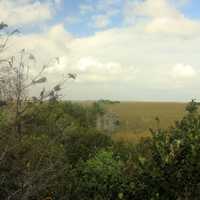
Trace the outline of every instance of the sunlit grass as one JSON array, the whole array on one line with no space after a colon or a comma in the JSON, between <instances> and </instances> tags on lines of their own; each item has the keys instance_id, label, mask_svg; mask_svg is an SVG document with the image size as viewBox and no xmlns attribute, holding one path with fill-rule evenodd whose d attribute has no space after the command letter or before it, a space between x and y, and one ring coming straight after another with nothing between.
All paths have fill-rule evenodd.
<instances>
[{"instance_id":1,"label":"sunlit grass","mask_svg":"<svg viewBox=\"0 0 200 200\"><path fill-rule=\"evenodd\" d=\"M120 132L116 133L112 135L112 139L115 141L121 141L129 143L135 143L140 142L140 141L145 139L151 137L151 136L150 132L137 133L131 132Z\"/></svg>"},{"instance_id":2,"label":"sunlit grass","mask_svg":"<svg viewBox=\"0 0 200 200\"><path fill-rule=\"evenodd\" d=\"M165 129L173 125L175 121L180 120L185 114L185 109L186 103L168 102L120 102L122 103L107 104L103 104L107 111L114 113L117 115L120 121L120 126L118 131L112 135L113 140L120 140L128 142L137 142L144 138L152 136L149 131L150 128L154 129L160 127ZM92 102L88 101L88 102L81 103L84 105L91 105Z\"/></svg>"},{"instance_id":3,"label":"sunlit grass","mask_svg":"<svg viewBox=\"0 0 200 200\"><path fill-rule=\"evenodd\" d=\"M121 122L120 131L123 132L128 132L139 133L148 132L149 128L156 128L158 125L157 121L155 119L158 117L160 121L159 126L162 128L166 128L172 125L173 125L174 121L181 119L185 113L185 108L186 104L184 103L170 103L150 102L122 102L118 104L112 104L106 105L107 110L111 112L113 112L117 114Z\"/></svg>"},{"instance_id":4,"label":"sunlit grass","mask_svg":"<svg viewBox=\"0 0 200 200\"><path fill-rule=\"evenodd\" d=\"M116 104L110 104L105 106L109 112L113 112L117 114L120 120L121 124L119 130L113 134L112 138L116 141L133 142L138 142L141 140L151 136L149 129L150 128L154 129L158 127L163 128L167 128L173 125L175 121L181 119L185 113L185 109L186 103L170 103L166 102L162 103L158 102L123 102ZM155 120L158 119L160 120Z\"/></svg>"}]
</instances>

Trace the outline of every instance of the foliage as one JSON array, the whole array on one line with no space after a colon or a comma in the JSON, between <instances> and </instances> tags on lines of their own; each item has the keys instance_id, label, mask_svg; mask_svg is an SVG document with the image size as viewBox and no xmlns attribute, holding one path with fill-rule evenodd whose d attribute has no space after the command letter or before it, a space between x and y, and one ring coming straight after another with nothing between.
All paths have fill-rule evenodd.
<instances>
[{"instance_id":1,"label":"foliage","mask_svg":"<svg viewBox=\"0 0 200 200\"><path fill-rule=\"evenodd\" d=\"M1 149L0 174L1 178L0 185L0 198L3 199L23 200L30 199L40 199L48 196L52 192L56 197L60 189L57 184L61 180L62 176L65 166L63 162L64 156L64 152L63 147L50 140L46 135L37 136L31 135L33 136L25 136L17 141L14 136L10 136L6 138L6 144L4 139L1 142ZM59 172L56 170L59 169Z\"/></svg>"},{"instance_id":2,"label":"foliage","mask_svg":"<svg viewBox=\"0 0 200 200\"><path fill-rule=\"evenodd\" d=\"M179 122L177 122L175 126L171 128L169 132L160 129L153 131L153 138L149 142L148 148L145 152L145 154L139 151L137 158L134 162L130 162L128 167L127 176L129 179L129 186L133 186L132 192L129 193L129 198L138 199L198 199L200 191L200 174L199 170L200 152L200 117L197 113L197 106L196 109L188 109L189 113ZM142 144L142 149L144 149L144 144Z\"/></svg>"},{"instance_id":3,"label":"foliage","mask_svg":"<svg viewBox=\"0 0 200 200\"><path fill-rule=\"evenodd\" d=\"M38 132L38 133L43 132L48 133L48 135L54 136L62 134L62 136L66 132L72 131L76 129L82 129L88 130L96 127L96 118L102 111L96 108L96 104L88 107L84 107L78 104L79 103L74 103L66 101L61 101L49 102L47 101L42 103L38 102L30 102L26 110L21 117L21 121L23 125L23 131L27 133Z\"/></svg>"},{"instance_id":4,"label":"foliage","mask_svg":"<svg viewBox=\"0 0 200 200\"><path fill-rule=\"evenodd\" d=\"M63 141L63 142L65 149L66 153L67 151L66 157L71 164L76 164L80 162L78 161L86 161L97 153L100 149L107 148L111 147L112 143L112 141L110 137L99 132L94 130L88 130L80 129L67 134Z\"/></svg>"},{"instance_id":5,"label":"foliage","mask_svg":"<svg viewBox=\"0 0 200 200\"><path fill-rule=\"evenodd\" d=\"M81 199L89 199L93 200L102 199L121 199L123 198L123 194L121 170L122 164L119 160L114 159L113 154L111 151L107 151L103 150L103 151L98 152L95 157L90 159L84 164L84 168L82 172L82 184L81 193L83 198Z\"/></svg>"},{"instance_id":6,"label":"foliage","mask_svg":"<svg viewBox=\"0 0 200 200\"><path fill-rule=\"evenodd\" d=\"M49 196L59 199L71 198L78 195L76 191L80 189L78 182L79 180L79 171L78 162L85 161L95 155L97 151L103 148L107 148L112 145L111 138L95 130L95 123L86 121L85 116L92 117L94 112L92 107L85 108L79 105L68 102L48 102L38 103L30 102L26 110L23 114L21 119L22 129L22 135L20 138L12 127L12 115L10 112L9 105L1 109L0 116L0 167L0 174L1 178L0 187L0 199L22 200L47 198Z\"/></svg>"}]
</instances>

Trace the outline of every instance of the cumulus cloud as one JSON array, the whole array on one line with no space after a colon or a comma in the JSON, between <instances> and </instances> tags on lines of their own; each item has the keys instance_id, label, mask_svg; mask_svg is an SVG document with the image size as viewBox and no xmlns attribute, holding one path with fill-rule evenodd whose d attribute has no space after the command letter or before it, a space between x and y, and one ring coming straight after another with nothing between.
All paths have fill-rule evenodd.
<instances>
[{"instance_id":1,"label":"cumulus cloud","mask_svg":"<svg viewBox=\"0 0 200 200\"><path fill-rule=\"evenodd\" d=\"M84 98L84 93L80 92L80 85L91 91L90 97L97 98L95 91L103 84L108 84L109 90L113 90L117 93L116 85L120 85L131 91L138 90L142 91L139 95L144 95L145 91L166 90L167 88L174 89L176 85L187 85L188 81L192 82L196 77L197 70L193 66L200 65L198 52L200 50L198 45L200 41L199 37L193 40L185 40L175 37L173 38L159 37L142 32L143 25L135 27L112 29L96 33L95 35L83 38L76 38L66 31L62 24L58 24L49 29L48 31L40 34L33 34L17 37L15 44L15 48L22 46L31 50L42 63L46 62L51 58L56 57L60 57L60 62L51 66L48 70L48 74L51 82L55 82L61 76L70 72L74 72L78 74L78 78L75 84L77 93L71 98ZM177 64L180 60L184 63L191 63L191 65ZM123 91L120 96L123 97Z\"/></svg>"},{"instance_id":2,"label":"cumulus cloud","mask_svg":"<svg viewBox=\"0 0 200 200\"><path fill-rule=\"evenodd\" d=\"M181 17L175 19L171 17L166 17L156 18L149 23L146 28L147 31L150 32L157 32L164 33L175 34L183 36L193 36L198 35L196 34L200 32L200 22L196 22L185 18L186 17L181 16Z\"/></svg>"},{"instance_id":3,"label":"cumulus cloud","mask_svg":"<svg viewBox=\"0 0 200 200\"><path fill-rule=\"evenodd\" d=\"M165 86L171 89L172 90L178 90L182 89L186 91L189 90L194 91L196 90L196 86L200 83L199 82L198 78L199 72L198 68L194 67L193 65L178 63L173 66L169 67L168 71L166 73L166 79L163 79L163 87ZM181 92L182 94L182 91L178 91Z\"/></svg>"},{"instance_id":4,"label":"cumulus cloud","mask_svg":"<svg viewBox=\"0 0 200 200\"><path fill-rule=\"evenodd\" d=\"M176 64L173 68L171 74L174 79L179 80L186 80L194 78L197 74L196 70L191 66L189 65L180 64Z\"/></svg>"},{"instance_id":5,"label":"cumulus cloud","mask_svg":"<svg viewBox=\"0 0 200 200\"><path fill-rule=\"evenodd\" d=\"M175 7L173 7L170 5L168 0L148 0L144 1L136 1L132 3L133 5L133 13L138 16L146 16L150 17L157 18L165 16L165 17L169 16L173 16L175 17L179 16L179 13Z\"/></svg>"},{"instance_id":6,"label":"cumulus cloud","mask_svg":"<svg viewBox=\"0 0 200 200\"><path fill-rule=\"evenodd\" d=\"M108 15L96 15L98 16L93 16L93 25L98 28L105 28L109 26L111 22L110 20L110 16Z\"/></svg>"},{"instance_id":7,"label":"cumulus cloud","mask_svg":"<svg viewBox=\"0 0 200 200\"><path fill-rule=\"evenodd\" d=\"M121 63L113 62L104 62L106 63L101 62L95 58L91 57L82 57L78 62L75 69L79 72L80 76L80 81L83 82L91 82L96 83L94 82L100 83L105 82L103 83L112 82L119 82L122 78L124 82L133 80L135 77L136 70L134 70L134 67L130 66L124 67Z\"/></svg>"},{"instance_id":8,"label":"cumulus cloud","mask_svg":"<svg viewBox=\"0 0 200 200\"><path fill-rule=\"evenodd\" d=\"M0 3L0 19L11 26L16 25L27 25L31 23L36 23L45 21L51 19L53 15L54 10L54 6L56 6L60 5L62 1L60 0L47 0L41 1L37 0L31 1L33 0L14 0L16 1L10 0L1 0Z\"/></svg>"},{"instance_id":9,"label":"cumulus cloud","mask_svg":"<svg viewBox=\"0 0 200 200\"><path fill-rule=\"evenodd\" d=\"M63 24L57 24L40 33L29 34L17 36L12 42L14 49L26 48L35 54L38 59L38 67L55 57L59 57L59 63L53 63L48 69L47 73L51 83L56 82L61 76L70 72L74 72L78 74L78 79L74 84L70 84L71 91L69 97L72 99L82 99L113 98L133 100L143 99L156 100L164 100L172 98L184 100L195 96L197 90L195 86L200 84L198 77L200 63L199 59L200 43L200 37L189 37L187 40L183 37L177 37L181 35L196 35L200 34L198 21L188 19L166 0L159 0L155 1L149 0L145 0L146 4L139 3L130 8L134 10L134 16L142 16L135 20L135 24L122 27L106 29L99 31L92 35L79 38L74 36L67 31ZM93 12L93 7L83 7L81 11ZM100 27L107 27L109 23L107 22ZM102 12L98 11L99 12L91 16L97 16ZM63 93L68 95L68 90L64 90ZM108 1L109 5L114 1ZM99 9L104 9L99 5ZM170 37L165 36L170 33ZM150 6L150 2L154 4Z\"/></svg>"},{"instance_id":10,"label":"cumulus cloud","mask_svg":"<svg viewBox=\"0 0 200 200\"><path fill-rule=\"evenodd\" d=\"M16 35L14 39L11 40L15 42L15 46L14 43L12 48L16 49L16 52L20 48L26 48L30 50L35 51L35 53L45 58L48 55L46 54L43 55L45 49L45 51L50 55L48 56L57 55L56 51L57 51L59 55L60 53L66 50L68 45L72 39L73 37L69 32L65 31L64 26L63 24L58 24L53 26L47 31L46 29L44 32L40 33L32 33L25 35ZM39 51L37 50L41 50L41 52Z\"/></svg>"},{"instance_id":11,"label":"cumulus cloud","mask_svg":"<svg viewBox=\"0 0 200 200\"><path fill-rule=\"evenodd\" d=\"M168 0L147 0L145 1L128 1L125 11L125 20L130 23L131 22L135 22L135 19L139 17L139 19L144 18L145 20L146 26L145 30L148 32L155 33L159 33L174 34L184 36L191 36L195 35L200 32L200 21L194 20L192 20L183 15L172 3L172 1ZM183 3L182 1L179 1L179 3Z\"/></svg>"}]
</instances>

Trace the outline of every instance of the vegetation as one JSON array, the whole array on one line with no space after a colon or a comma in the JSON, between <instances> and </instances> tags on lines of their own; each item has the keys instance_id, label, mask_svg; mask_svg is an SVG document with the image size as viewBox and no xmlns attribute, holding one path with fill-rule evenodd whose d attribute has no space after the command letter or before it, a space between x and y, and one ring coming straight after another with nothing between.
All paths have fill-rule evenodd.
<instances>
[{"instance_id":1,"label":"vegetation","mask_svg":"<svg viewBox=\"0 0 200 200\"><path fill-rule=\"evenodd\" d=\"M158 127L151 131L152 137L141 141L135 144L114 141L108 136L95 130L95 123L87 119L93 119L96 112L96 106L92 107L83 107L76 103L57 101L54 102L46 101L41 103L31 102L21 118L22 132L21 137L12 127L12 116L10 112L10 105L6 105L1 108L0 127L1 125L0 156L0 170L1 174L0 189L0 199L28 199L100 199L98 200L109 199L198 199L200 190L199 186L200 180L199 168L200 154L200 116L198 112L198 105L193 101L186 107L187 115L181 120L176 122L174 126L166 130Z\"/></svg>"},{"instance_id":2,"label":"vegetation","mask_svg":"<svg viewBox=\"0 0 200 200\"><path fill-rule=\"evenodd\" d=\"M186 115L167 129L161 128L160 119L155 117L156 126L150 130L152 137L145 138L137 143L129 143L121 141L112 140L109 135L96 130L96 118L106 112L98 102L90 106L85 106L75 103L58 100L61 84L56 85L49 91L42 90L38 97L32 98L26 92L30 85L42 84L48 80L41 73L27 85L25 77L27 63L22 59L18 60L18 64L14 65L13 57L2 60L2 72L6 72L7 76L1 76L2 83L1 88L0 125L0 200L67 200L127 200L131 199L140 200L177 200L199 199L200 191L200 114L197 109L199 105L193 99L186 107ZM12 76L7 79L9 70L13 71ZM1 24L0 29L4 29L7 25ZM76 78L71 73L68 78ZM146 113L150 110L144 105ZM24 50L19 54L24 56ZM6 88L6 82L11 86ZM168 108L164 112L169 113Z\"/></svg>"},{"instance_id":3,"label":"vegetation","mask_svg":"<svg viewBox=\"0 0 200 200\"><path fill-rule=\"evenodd\" d=\"M101 99L97 101L99 102L97 103L106 104L117 104L121 102L119 101L114 101L106 99Z\"/></svg>"},{"instance_id":4,"label":"vegetation","mask_svg":"<svg viewBox=\"0 0 200 200\"><path fill-rule=\"evenodd\" d=\"M144 138L151 137L151 132L150 134L149 128L154 128L154 129L158 127L166 129L171 126L174 125L175 121L180 120L185 114L185 109L186 105L185 103L165 102L122 102L118 104L108 105L104 106L105 110L116 113L119 118L120 126L116 134L112 135L113 139L118 141L121 140L131 142L137 142Z\"/></svg>"},{"instance_id":5,"label":"vegetation","mask_svg":"<svg viewBox=\"0 0 200 200\"><path fill-rule=\"evenodd\" d=\"M109 111L114 112L119 116L121 123L121 131L136 133L143 133L148 131L150 127L156 128L157 124L155 119L158 117L159 118L160 122L159 126L163 128L167 128L172 125L173 125L174 121L180 120L184 115L185 114L185 110L186 104L184 103L178 103L170 102L172 103L162 102L120 102L122 103L111 105L105 106L105 108Z\"/></svg>"}]
</instances>

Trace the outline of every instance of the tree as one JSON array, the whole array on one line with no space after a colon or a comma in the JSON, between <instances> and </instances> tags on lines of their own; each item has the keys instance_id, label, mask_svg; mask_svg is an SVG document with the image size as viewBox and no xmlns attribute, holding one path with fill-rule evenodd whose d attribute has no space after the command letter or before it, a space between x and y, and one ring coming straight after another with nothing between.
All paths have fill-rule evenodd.
<instances>
[{"instance_id":1,"label":"tree","mask_svg":"<svg viewBox=\"0 0 200 200\"><path fill-rule=\"evenodd\" d=\"M62 187L61 181L65 170L67 169L67 163L64 163L64 149L61 143L44 133L38 134L33 132L29 135L23 133L23 124L24 120L27 120L25 114L33 104L35 105L39 105L44 102L55 102L60 97L59 93L66 80L71 79L75 79L77 75L68 74L47 92L44 88L37 97L32 97L30 92L32 87L37 85L46 83L47 79L44 75L46 69L52 62L48 62L47 65L43 66L37 75L33 76L30 71L31 65L37 65L35 56L24 49L23 49L15 56L6 55L5 53L9 39L17 30L10 33L5 31L7 25L1 22L0 27L1 34L0 56L2 57L0 60L0 105L1 105L0 110L0 199L20 200L41 199L50 195L50 197L54 196L58 199L61 199ZM58 61L58 58L54 58L53 62ZM58 179L60 184L58 185Z\"/></svg>"},{"instance_id":2,"label":"tree","mask_svg":"<svg viewBox=\"0 0 200 200\"><path fill-rule=\"evenodd\" d=\"M5 105L10 102L12 103L14 110L15 115L14 124L16 131L20 137L22 133L21 117L28 107L30 102L42 102L47 100L50 101L56 101L60 96L59 91L60 93L61 88L65 83L69 79L76 79L76 74L69 73L48 91L44 88L39 94L40 95L32 97L29 93L31 88L39 84L43 84L47 82L47 77L44 75L46 70L49 66L59 62L59 58L54 58L41 67L38 73L35 75L31 74L31 69L38 66L37 60L33 54L28 52L23 48L17 55L13 56L8 56L0 60L0 104ZM0 46L0 52L6 51L5 50L10 37L14 34L18 32L18 29L10 33L6 32L2 34L2 43ZM0 25L0 31L5 29L8 26L2 22Z\"/></svg>"}]
</instances>

